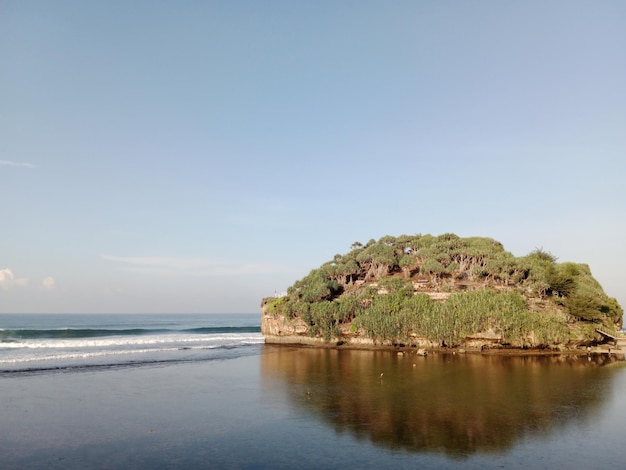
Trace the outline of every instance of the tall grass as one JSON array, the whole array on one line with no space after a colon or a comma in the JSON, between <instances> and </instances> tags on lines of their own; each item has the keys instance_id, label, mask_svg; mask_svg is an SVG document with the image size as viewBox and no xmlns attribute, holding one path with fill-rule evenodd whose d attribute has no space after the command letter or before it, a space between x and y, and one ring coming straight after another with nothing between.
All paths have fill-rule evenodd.
<instances>
[{"instance_id":1,"label":"tall grass","mask_svg":"<svg viewBox=\"0 0 626 470\"><path fill-rule=\"evenodd\" d=\"M433 302L427 295L417 295L410 298L400 305L384 296L374 299L371 306L354 322L375 340L399 343L409 343L412 335L422 336L448 346L457 346L465 339L477 333L492 330L502 336L502 342L517 346L537 346L563 342L568 340L569 331L562 318L555 314L538 313L528 311L522 297L518 293L509 292L500 294L489 291L480 291L454 294L444 303Z\"/></svg>"}]
</instances>

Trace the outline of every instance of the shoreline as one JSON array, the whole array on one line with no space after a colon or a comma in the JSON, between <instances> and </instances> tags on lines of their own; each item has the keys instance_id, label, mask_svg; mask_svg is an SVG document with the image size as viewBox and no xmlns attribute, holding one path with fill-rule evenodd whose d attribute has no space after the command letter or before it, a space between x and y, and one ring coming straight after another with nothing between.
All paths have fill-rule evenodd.
<instances>
[{"instance_id":1,"label":"shoreline","mask_svg":"<svg viewBox=\"0 0 626 470\"><path fill-rule=\"evenodd\" d=\"M492 334L477 334L457 346L446 346L436 341L423 337L416 336L410 339L410 344L402 343L394 344L388 341L377 342L372 338L352 332L345 325L341 328L340 335L330 339L307 335L308 328L301 320L291 321L279 315L272 315L267 313L264 308L262 312L261 323L261 331L266 345L282 345L295 347L332 349L388 351L415 353L425 356L429 352L495 355L577 355L581 356L594 355L605 355L614 356L622 360L626 359L626 351L617 346L606 343L569 345L563 344L532 346L511 346L501 343L502 337Z\"/></svg>"},{"instance_id":2,"label":"shoreline","mask_svg":"<svg viewBox=\"0 0 626 470\"><path fill-rule=\"evenodd\" d=\"M626 361L626 351L621 349L604 345L593 346L588 349L574 348L525 348L501 346L473 347L450 347L432 346L426 347L401 345L368 343L362 342L356 343L348 341L327 341L320 338L289 335L288 336L264 335L266 345L280 347L293 347L307 349L356 350L395 352L401 354L425 356L430 353L443 354L460 354L512 356L556 356L560 355L577 356L592 356L605 355Z\"/></svg>"}]
</instances>

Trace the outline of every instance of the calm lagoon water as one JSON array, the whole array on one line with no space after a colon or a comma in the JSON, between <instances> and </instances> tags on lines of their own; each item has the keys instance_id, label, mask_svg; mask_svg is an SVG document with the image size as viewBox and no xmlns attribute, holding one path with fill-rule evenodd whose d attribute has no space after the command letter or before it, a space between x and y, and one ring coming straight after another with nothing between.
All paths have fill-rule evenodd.
<instances>
[{"instance_id":1,"label":"calm lagoon water","mask_svg":"<svg viewBox=\"0 0 626 470\"><path fill-rule=\"evenodd\" d=\"M594 468L622 468L624 464L624 434L626 419L626 369L624 363L605 357L514 357L438 354L422 357L384 352L290 348L229 339L229 345L219 349L213 336L204 350L195 337L192 349L172 347L171 341L157 352L142 352L112 355L105 361L84 351L86 361L94 367L82 367L74 356L64 368L9 366L0 376L0 469L42 468L121 469L184 468ZM187 329L169 325L170 332L142 332L141 336L153 334L196 335L199 328L213 327L209 317Z\"/></svg>"}]
</instances>

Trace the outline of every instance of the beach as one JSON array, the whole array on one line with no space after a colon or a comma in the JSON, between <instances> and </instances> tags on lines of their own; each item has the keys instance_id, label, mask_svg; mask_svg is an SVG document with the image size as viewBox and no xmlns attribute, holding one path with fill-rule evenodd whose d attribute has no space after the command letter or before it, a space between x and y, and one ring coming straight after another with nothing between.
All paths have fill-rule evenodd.
<instances>
[{"instance_id":1,"label":"beach","mask_svg":"<svg viewBox=\"0 0 626 470\"><path fill-rule=\"evenodd\" d=\"M240 435L250 432L262 424L256 420L259 402L258 377L251 362L259 361L257 357L234 361L216 361L212 363L120 368L103 371L44 374L2 380L3 391L1 445L5 468L191 468L199 464L214 465L216 460L205 461L205 457L221 455L218 444L234 432Z\"/></svg>"}]
</instances>

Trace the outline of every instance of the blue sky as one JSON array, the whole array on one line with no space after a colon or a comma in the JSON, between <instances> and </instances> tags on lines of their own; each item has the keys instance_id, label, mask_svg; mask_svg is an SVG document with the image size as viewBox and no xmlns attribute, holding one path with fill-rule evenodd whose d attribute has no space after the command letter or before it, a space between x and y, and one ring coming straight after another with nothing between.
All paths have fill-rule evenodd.
<instances>
[{"instance_id":1,"label":"blue sky","mask_svg":"<svg viewBox=\"0 0 626 470\"><path fill-rule=\"evenodd\" d=\"M256 312L262 297L279 292L350 245L386 235L453 232L461 236L490 236L519 257L541 246L562 261L586 262L608 293L626 307L626 188L626 2L620 1L288 1L0 1L0 312Z\"/></svg>"}]
</instances>

